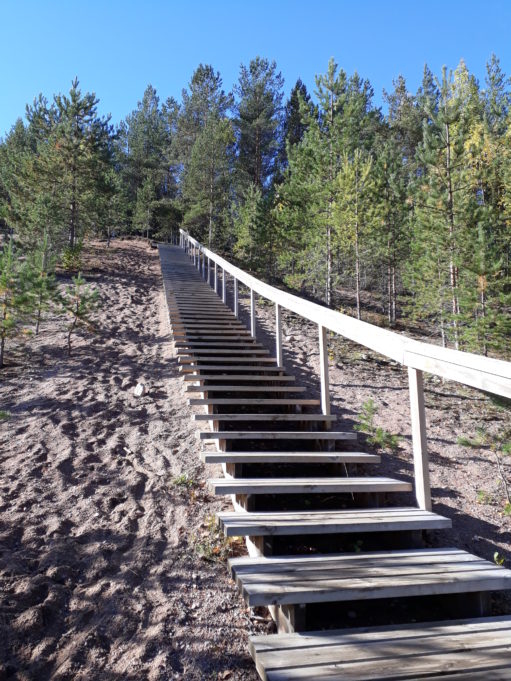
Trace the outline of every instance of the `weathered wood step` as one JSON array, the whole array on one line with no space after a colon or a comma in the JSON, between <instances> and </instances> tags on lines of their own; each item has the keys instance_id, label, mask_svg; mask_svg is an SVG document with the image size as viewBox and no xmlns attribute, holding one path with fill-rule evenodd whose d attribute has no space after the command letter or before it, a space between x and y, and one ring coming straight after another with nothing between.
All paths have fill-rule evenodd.
<instances>
[{"instance_id":1,"label":"weathered wood step","mask_svg":"<svg viewBox=\"0 0 511 681\"><path fill-rule=\"evenodd\" d=\"M230 343L236 340L243 341L247 341L252 343L256 340L249 334L242 336L238 334L238 336L234 336L231 338L225 338L225 336L180 336L173 339L179 343L188 343L186 342L194 343L198 342L203 343L215 341L226 341Z\"/></svg>"},{"instance_id":2,"label":"weathered wood step","mask_svg":"<svg viewBox=\"0 0 511 681\"><path fill-rule=\"evenodd\" d=\"M404 531L447 529L453 525L450 519L437 514L413 507L387 507L385 508L371 508L323 511L319 510L309 511L223 512L217 514L218 521L227 536L266 536L289 535L308 535L317 534Z\"/></svg>"},{"instance_id":3,"label":"weathered wood step","mask_svg":"<svg viewBox=\"0 0 511 681\"><path fill-rule=\"evenodd\" d=\"M227 356L210 356L203 359L191 357L178 356L178 362L185 364L193 364L201 361L206 362L219 362L226 363L232 362L233 364L248 363L260 363L277 364L276 358L272 357L265 357L261 356L255 357L240 357L236 356L231 358ZM202 368L199 364L197 368Z\"/></svg>"},{"instance_id":4,"label":"weathered wood step","mask_svg":"<svg viewBox=\"0 0 511 681\"><path fill-rule=\"evenodd\" d=\"M225 398L192 398L188 400L190 406L210 405L237 405L262 407L283 406L316 406L320 404L320 400L314 399L284 398Z\"/></svg>"},{"instance_id":5,"label":"weathered wood step","mask_svg":"<svg viewBox=\"0 0 511 681\"><path fill-rule=\"evenodd\" d=\"M215 341L175 341L175 346L179 348L200 349L224 348L245 349L260 349L264 347L252 340L224 341L225 340ZM269 350L264 350L267 355Z\"/></svg>"},{"instance_id":6,"label":"weathered wood step","mask_svg":"<svg viewBox=\"0 0 511 681\"><path fill-rule=\"evenodd\" d=\"M268 393L272 392L283 393L294 393L305 392L306 388L303 386L247 386L225 385L213 385L199 386L187 386L186 392L259 392Z\"/></svg>"},{"instance_id":7,"label":"weathered wood step","mask_svg":"<svg viewBox=\"0 0 511 681\"><path fill-rule=\"evenodd\" d=\"M308 556L290 556L270 558L237 558L229 561L233 576L247 603L251 606L366 600L502 590L511 588L511 571L461 550L453 548L442 548L384 552L365 552L353 554L328 554Z\"/></svg>"},{"instance_id":8,"label":"weathered wood step","mask_svg":"<svg viewBox=\"0 0 511 681\"><path fill-rule=\"evenodd\" d=\"M205 463L319 463L350 463L357 464L361 463L376 464L380 463L380 456L373 454L358 452L301 451L245 451L229 451L203 450L200 454L201 460Z\"/></svg>"},{"instance_id":9,"label":"weathered wood step","mask_svg":"<svg viewBox=\"0 0 511 681\"><path fill-rule=\"evenodd\" d=\"M351 629L259 636L250 638L250 651L261 679L267 681L404 681L451 679L455 681L502 681L511 679L511 616L500 616L447 622L418 623L361 629Z\"/></svg>"},{"instance_id":10,"label":"weathered wood step","mask_svg":"<svg viewBox=\"0 0 511 681\"><path fill-rule=\"evenodd\" d=\"M226 355L225 359L228 361L233 361L244 356L249 356L253 357L266 356L270 353L265 349L239 349L229 348L231 349L214 348L208 349L202 348L195 350L186 348L188 349L177 349L176 354L181 357L186 358L190 357L191 358L210 360L212 356L219 356Z\"/></svg>"},{"instance_id":11,"label":"weathered wood step","mask_svg":"<svg viewBox=\"0 0 511 681\"><path fill-rule=\"evenodd\" d=\"M265 372L270 372L277 373L285 371L284 367L280 366L243 365L239 366L233 365L218 365L214 364L212 365L184 366L179 369L180 373L189 374L193 372L208 371L227 371L232 372L236 371ZM200 373L196 374L200 376Z\"/></svg>"},{"instance_id":12,"label":"weathered wood step","mask_svg":"<svg viewBox=\"0 0 511 681\"><path fill-rule=\"evenodd\" d=\"M190 374L184 376L184 381L188 382L209 380L222 381L235 381L258 382L291 382L295 381L295 376L283 375L273 376L269 375L237 374L227 374L223 375L215 374L207 374L189 375Z\"/></svg>"},{"instance_id":13,"label":"weathered wood step","mask_svg":"<svg viewBox=\"0 0 511 681\"><path fill-rule=\"evenodd\" d=\"M199 421L239 422L252 421L263 421L276 422L280 421L297 422L327 422L331 423L336 421L337 417L333 415L312 414L304 413L254 413L250 414L244 413L215 413L211 414L194 414L194 420Z\"/></svg>"},{"instance_id":14,"label":"weathered wood step","mask_svg":"<svg viewBox=\"0 0 511 681\"><path fill-rule=\"evenodd\" d=\"M201 431L198 436L203 440L211 439L262 440L262 439L275 440L334 440L348 440L352 441L357 439L357 434L353 432L325 431L318 431L314 432L308 431L211 431Z\"/></svg>"},{"instance_id":15,"label":"weathered wood step","mask_svg":"<svg viewBox=\"0 0 511 681\"><path fill-rule=\"evenodd\" d=\"M208 483L214 494L220 495L241 494L309 494L336 493L340 494L369 493L407 492L412 490L412 484L391 478L377 477L342 477L336 478L332 477L316 478L273 478L269 479L261 478L217 478L209 479Z\"/></svg>"}]
</instances>

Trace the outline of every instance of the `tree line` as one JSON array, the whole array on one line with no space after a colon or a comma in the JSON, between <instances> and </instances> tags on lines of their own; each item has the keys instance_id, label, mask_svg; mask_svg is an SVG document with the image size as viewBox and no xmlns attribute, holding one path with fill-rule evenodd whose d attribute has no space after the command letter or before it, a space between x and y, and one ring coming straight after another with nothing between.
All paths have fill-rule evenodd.
<instances>
[{"instance_id":1,"label":"tree line","mask_svg":"<svg viewBox=\"0 0 511 681\"><path fill-rule=\"evenodd\" d=\"M239 79L232 92L225 92L220 74L210 65L199 65L179 99L162 100L149 84L136 108L116 127L98 113L96 95L81 92L75 79L68 95L56 95L50 102L40 95L26 110L26 121L18 120L0 145L0 218L22 251L31 253L45 241L52 256L71 264L77 261L86 234L110 238L112 232L141 234L149 238L167 239L180 228L259 275L359 317L392 325L413 323L446 346L487 354L508 355L510 330L511 172L510 83L496 56L491 56L481 85L462 60L454 71L443 70L437 77L425 66L420 87L412 94L401 76L394 81L392 91L384 92L385 112L374 105L372 84L357 73L348 74L331 60L325 73L317 76L312 94L300 79L284 98L284 81L274 62L258 57L240 68Z\"/></svg>"}]
</instances>

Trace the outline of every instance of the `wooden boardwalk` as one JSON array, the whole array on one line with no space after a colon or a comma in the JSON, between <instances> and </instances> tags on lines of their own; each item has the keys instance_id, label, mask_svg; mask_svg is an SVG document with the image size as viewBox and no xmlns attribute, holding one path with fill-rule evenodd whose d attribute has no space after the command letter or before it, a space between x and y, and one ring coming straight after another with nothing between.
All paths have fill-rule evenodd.
<instances>
[{"instance_id":1,"label":"wooden boardwalk","mask_svg":"<svg viewBox=\"0 0 511 681\"><path fill-rule=\"evenodd\" d=\"M190 404L205 408L193 418L206 429L199 432L197 454L206 463L222 464L224 477L208 481L213 494L231 496L234 510L219 514L218 520L227 535L246 537L249 556L230 560L229 569L248 606L268 606L280 633L251 639L251 652L261 678L276 681L296 679L438 679L511 679L511 617L489 618L489 592L511 588L511 571L455 548L425 549L422 542L425 531L450 528L450 520L414 503L404 506L392 498L412 492L411 483L367 473L364 466L379 464L379 456L352 448L357 434L334 429L336 418L321 408L325 401L302 396L307 391L282 367L281 348L273 358L269 349L256 341L254 320L250 331L237 319L238 294L235 286L232 312L226 304L226 288L209 261L195 253L193 259L179 246L160 246L160 258L173 338ZM363 629L331 628L345 625L347 612L364 607L370 624ZM409 619L400 625L379 626L388 607L388 623L393 621L396 603L402 604ZM441 613L441 622L413 622L425 603L431 605L431 612ZM375 550L353 552L362 536ZM371 612L378 613L378 623L371 625ZM326 626L329 631L309 631Z\"/></svg>"}]
</instances>

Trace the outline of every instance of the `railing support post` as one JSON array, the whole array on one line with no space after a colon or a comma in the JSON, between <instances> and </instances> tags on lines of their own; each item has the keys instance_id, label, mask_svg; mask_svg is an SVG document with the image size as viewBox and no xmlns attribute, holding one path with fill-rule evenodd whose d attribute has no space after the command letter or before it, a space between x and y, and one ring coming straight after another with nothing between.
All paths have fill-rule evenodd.
<instances>
[{"instance_id":1,"label":"railing support post","mask_svg":"<svg viewBox=\"0 0 511 681\"><path fill-rule=\"evenodd\" d=\"M225 305L226 301L226 297L227 293L226 288L226 272L224 267L222 270L222 300Z\"/></svg>"},{"instance_id":2,"label":"railing support post","mask_svg":"<svg viewBox=\"0 0 511 681\"><path fill-rule=\"evenodd\" d=\"M207 274L207 281L208 285L211 285L211 260L209 256L208 255Z\"/></svg>"},{"instance_id":3,"label":"railing support post","mask_svg":"<svg viewBox=\"0 0 511 681\"><path fill-rule=\"evenodd\" d=\"M282 322L281 307L277 302L275 305L275 313L276 353L277 364L281 367L283 363L282 340Z\"/></svg>"},{"instance_id":4,"label":"railing support post","mask_svg":"<svg viewBox=\"0 0 511 681\"><path fill-rule=\"evenodd\" d=\"M409 367L408 371L412 440L414 467L415 492L419 508L431 511L431 499L429 469L429 460L427 448L426 420L425 411L423 376L422 371Z\"/></svg>"},{"instance_id":5,"label":"railing support post","mask_svg":"<svg viewBox=\"0 0 511 681\"><path fill-rule=\"evenodd\" d=\"M214 267L214 289L215 293L218 293L218 267L217 262L215 262Z\"/></svg>"},{"instance_id":6,"label":"railing support post","mask_svg":"<svg viewBox=\"0 0 511 681\"><path fill-rule=\"evenodd\" d=\"M328 343L327 330L323 325L318 325L319 345L320 374L321 394L321 402L322 414L328 416L331 412L330 404L329 381L328 348Z\"/></svg>"},{"instance_id":7,"label":"railing support post","mask_svg":"<svg viewBox=\"0 0 511 681\"><path fill-rule=\"evenodd\" d=\"M255 304L255 297L254 290L250 288L250 301L251 307L250 311L251 331L252 338L256 338L256 327Z\"/></svg>"},{"instance_id":8,"label":"railing support post","mask_svg":"<svg viewBox=\"0 0 511 681\"><path fill-rule=\"evenodd\" d=\"M239 308L238 287L238 281L235 276L233 279L233 294L234 298L233 303L233 308L234 314L237 318L239 315Z\"/></svg>"}]
</instances>

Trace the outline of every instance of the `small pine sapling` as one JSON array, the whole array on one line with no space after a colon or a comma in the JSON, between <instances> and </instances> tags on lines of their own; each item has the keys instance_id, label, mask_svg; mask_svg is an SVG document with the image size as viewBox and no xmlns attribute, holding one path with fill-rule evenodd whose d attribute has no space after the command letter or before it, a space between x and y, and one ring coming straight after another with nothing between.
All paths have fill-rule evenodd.
<instances>
[{"instance_id":1,"label":"small pine sapling","mask_svg":"<svg viewBox=\"0 0 511 681\"><path fill-rule=\"evenodd\" d=\"M35 317L35 335L39 333L40 325L43 313L49 309L52 303L57 300L57 284L56 279L53 273L54 258L50 255L47 236L45 235L41 248L34 252L29 260L28 280L29 288L29 293L33 308L33 313Z\"/></svg>"},{"instance_id":2,"label":"small pine sapling","mask_svg":"<svg viewBox=\"0 0 511 681\"><path fill-rule=\"evenodd\" d=\"M375 425L374 418L378 412L378 408L371 397L370 399L363 403L361 411L358 416L358 422L353 428L358 432L364 433L367 437L367 440L371 445L379 447L382 449L388 449L394 452L398 450L400 438L398 435L390 433L383 428Z\"/></svg>"},{"instance_id":3,"label":"small pine sapling","mask_svg":"<svg viewBox=\"0 0 511 681\"><path fill-rule=\"evenodd\" d=\"M79 327L86 327L90 329L94 328L89 315L98 307L98 292L90 287L87 283L80 272L72 280L72 284L68 286L65 292L61 295L62 305L65 311L70 317L70 322L67 329L67 342L68 356L71 356L71 340L73 332Z\"/></svg>"},{"instance_id":4,"label":"small pine sapling","mask_svg":"<svg viewBox=\"0 0 511 681\"><path fill-rule=\"evenodd\" d=\"M15 257L11 241L0 253L0 368L4 367L5 348L7 339L19 333L21 323L26 317L30 308L30 301L27 292L27 266Z\"/></svg>"}]
</instances>

